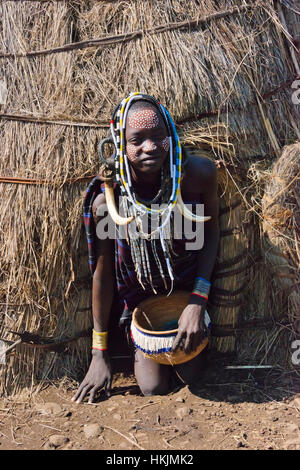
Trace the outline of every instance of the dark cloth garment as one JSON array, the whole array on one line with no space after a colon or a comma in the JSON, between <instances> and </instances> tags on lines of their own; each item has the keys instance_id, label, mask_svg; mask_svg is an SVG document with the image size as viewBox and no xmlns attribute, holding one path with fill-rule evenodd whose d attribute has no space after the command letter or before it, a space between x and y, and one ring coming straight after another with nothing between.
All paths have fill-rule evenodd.
<instances>
[{"instance_id":1,"label":"dark cloth garment","mask_svg":"<svg viewBox=\"0 0 300 470\"><path fill-rule=\"evenodd\" d=\"M86 191L83 203L83 215L85 230L87 238L88 246L88 259L91 275L93 275L97 265L97 255L96 240L97 242L96 228L93 217L92 206L95 199L102 192L101 187L102 181L96 176L90 183Z\"/></svg>"},{"instance_id":2,"label":"dark cloth garment","mask_svg":"<svg viewBox=\"0 0 300 470\"><path fill-rule=\"evenodd\" d=\"M143 280L144 287L139 283L131 255L130 247L125 238L120 239L116 235L115 244L115 268L117 288L120 306L120 325L125 326L130 324L133 310L141 301L151 296L155 295L150 284ZM173 273L175 278L174 282L173 289L191 290L196 276L198 251L187 251L185 247L186 239L173 239L172 247L174 254L172 261ZM98 194L105 192L104 186L97 176L91 182L87 189L83 205L83 211L84 221L88 244L89 263L92 276L97 266L97 256L96 243L97 239L96 228L92 212L92 204ZM152 281L157 294L168 294L171 288L171 280L167 278L167 289L165 286L154 258L150 241L146 241L150 262L152 277ZM163 252L159 240L156 240L156 249L162 263L164 263ZM119 188L115 185L115 197L117 202L119 194Z\"/></svg>"}]
</instances>

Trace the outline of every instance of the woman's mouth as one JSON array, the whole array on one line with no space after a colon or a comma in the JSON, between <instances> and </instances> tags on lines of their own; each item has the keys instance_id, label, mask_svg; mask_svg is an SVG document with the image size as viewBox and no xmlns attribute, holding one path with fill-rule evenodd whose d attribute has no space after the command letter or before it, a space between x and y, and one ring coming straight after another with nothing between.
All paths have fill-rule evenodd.
<instances>
[{"instance_id":1,"label":"woman's mouth","mask_svg":"<svg viewBox=\"0 0 300 470\"><path fill-rule=\"evenodd\" d=\"M150 155L146 156L147 157L141 159L142 162L155 162L153 161L157 162L160 162L162 159L162 155Z\"/></svg>"},{"instance_id":2,"label":"woman's mouth","mask_svg":"<svg viewBox=\"0 0 300 470\"><path fill-rule=\"evenodd\" d=\"M152 166L156 166L161 164L161 159L156 157L149 157L144 159L143 158L142 163L143 165Z\"/></svg>"}]
</instances>

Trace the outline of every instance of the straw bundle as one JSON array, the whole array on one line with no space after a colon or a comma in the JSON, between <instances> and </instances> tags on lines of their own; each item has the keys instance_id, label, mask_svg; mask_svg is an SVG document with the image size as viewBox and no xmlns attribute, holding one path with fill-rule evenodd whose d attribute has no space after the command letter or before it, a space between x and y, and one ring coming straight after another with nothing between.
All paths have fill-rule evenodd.
<instances>
[{"instance_id":1,"label":"straw bundle","mask_svg":"<svg viewBox=\"0 0 300 470\"><path fill-rule=\"evenodd\" d=\"M1 337L11 344L22 334L26 331L39 337L21 336L22 343L12 350L7 365L1 368L1 392L10 393L50 375L68 374L73 377L88 366L90 341L84 338L67 344L68 339L81 337L91 325L91 292L81 211L83 193L91 177L98 172L97 142L105 136L113 107L125 94L137 90L156 96L166 105L177 122L183 142L223 162L220 178L221 207L232 205L232 209L220 216L222 231L238 226L240 230L246 215L247 232L235 232L222 238L217 262L221 271L234 270L238 273L220 279L216 268L215 286L224 291L241 291L234 300L241 301L243 282L240 273L242 252L259 245L258 221L253 207L253 180L247 171L255 161L264 158L267 167L278 157L282 145L294 143L298 135L295 108L290 99L290 86L295 77L294 65L286 44L286 33L271 1L196 0L94 1L3 1L0 5L0 81L6 89L5 100L0 101L0 136L1 148L0 171L1 226L0 237L0 297ZM215 323L233 327L241 315L248 320L255 310L242 310L239 305L229 306L214 306ZM234 340L222 337L215 343L220 350L233 349ZM61 345L49 349L34 346L36 342L47 343L44 336ZM211 300L217 302L221 294L220 289ZM234 208L240 197L243 204Z\"/></svg>"},{"instance_id":2,"label":"straw bundle","mask_svg":"<svg viewBox=\"0 0 300 470\"><path fill-rule=\"evenodd\" d=\"M288 314L296 332L300 335L300 143L285 147L280 157L272 167L269 174L264 196L262 202L262 207L264 218L263 228L265 236L264 238L266 259L269 264L274 276L274 280L285 299L286 310Z\"/></svg>"}]
</instances>

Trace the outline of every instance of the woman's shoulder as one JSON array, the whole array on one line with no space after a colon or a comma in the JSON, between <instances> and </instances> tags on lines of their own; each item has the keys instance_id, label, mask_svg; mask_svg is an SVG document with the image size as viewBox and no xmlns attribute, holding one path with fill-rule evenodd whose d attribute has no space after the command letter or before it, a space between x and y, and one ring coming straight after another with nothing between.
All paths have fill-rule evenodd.
<instances>
[{"instance_id":1,"label":"woman's shoulder","mask_svg":"<svg viewBox=\"0 0 300 470\"><path fill-rule=\"evenodd\" d=\"M204 192L210 188L215 181L217 177L217 167L214 160L202 155L199 150L199 154L194 152L193 154L187 153L184 179L190 184L188 185L201 188Z\"/></svg>"}]
</instances>

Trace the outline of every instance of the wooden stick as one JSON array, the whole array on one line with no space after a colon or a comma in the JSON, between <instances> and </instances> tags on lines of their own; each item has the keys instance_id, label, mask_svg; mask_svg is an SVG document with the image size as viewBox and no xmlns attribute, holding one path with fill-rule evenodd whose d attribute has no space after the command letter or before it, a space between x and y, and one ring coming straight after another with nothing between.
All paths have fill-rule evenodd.
<instances>
[{"instance_id":1,"label":"wooden stick","mask_svg":"<svg viewBox=\"0 0 300 470\"><path fill-rule=\"evenodd\" d=\"M115 35L105 36L101 38L85 41L71 43L53 48L36 51L31 51L23 53L4 53L0 54L0 58L31 57L70 51L92 47L103 47L115 44L127 42L144 36L148 34L152 35L174 30L189 29L197 27L204 23L222 18L227 16L231 16L248 10L257 8L261 2L258 2L253 5L244 5L230 9L207 15L197 19L184 21L175 23L168 23L154 27L153 29L144 30L138 30L131 33L124 33Z\"/></svg>"},{"instance_id":2,"label":"wooden stick","mask_svg":"<svg viewBox=\"0 0 300 470\"><path fill-rule=\"evenodd\" d=\"M277 366L267 365L252 365L254 366L248 365L242 365L240 366L226 366L225 369L260 369L273 368Z\"/></svg>"},{"instance_id":3,"label":"wooden stick","mask_svg":"<svg viewBox=\"0 0 300 470\"><path fill-rule=\"evenodd\" d=\"M52 119L41 116L10 114L1 113L0 118L10 120L30 122L34 123L43 124L51 124L68 126L77 127L102 128L109 128L110 126L109 121L93 119L82 121L78 119L63 119L61 120L56 118Z\"/></svg>"},{"instance_id":4,"label":"wooden stick","mask_svg":"<svg viewBox=\"0 0 300 470\"><path fill-rule=\"evenodd\" d=\"M16 346L22 342L22 339L19 339L10 346L3 352L4 358L6 354L6 353L11 350Z\"/></svg>"},{"instance_id":5,"label":"wooden stick","mask_svg":"<svg viewBox=\"0 0 300 470\"><path fill-rule=\"evenodd\" d=\"M44 180L40 179L25 178L9 177L1 177L0 175L0 183L17 184L39 185L46 185L44 184L52 185L50 184L59 186L63 184L75 182L82 180L86 180L94 178L96 174L92 175L90 175L74 178L69 178L64 181L64 182ZM17 304L7 304L3 303L3 305L19 305ZM29 304L18 304L21 305L31 305Z\"/></svg>"},{"instance_id":6,"label":"wooden stick","mask_svg":"<svg viewBox=\"0 0 300 470\"><path fill-rule=\"evenodd\" d=\"M137 443L136 443L125 435L117 430L113 428L108 426L103 425L101 426L107 429L109 429L115 432L124 438L132 444L139 448L141 450L146 450L142 447Z\"/></svg>"}]
</instances>

